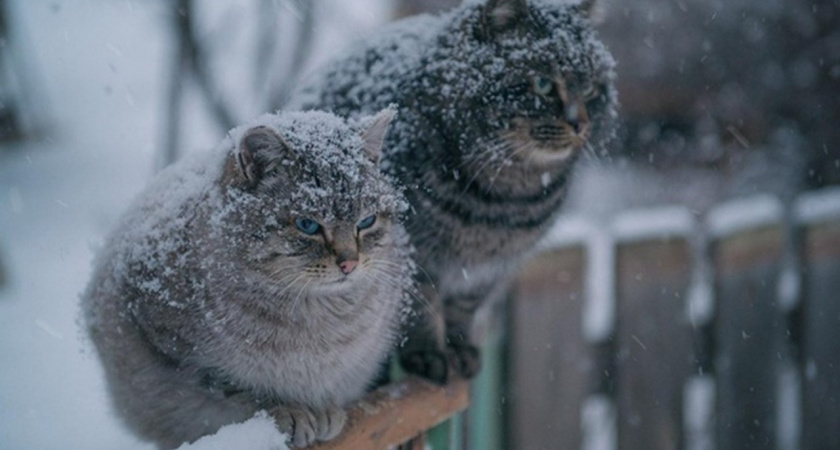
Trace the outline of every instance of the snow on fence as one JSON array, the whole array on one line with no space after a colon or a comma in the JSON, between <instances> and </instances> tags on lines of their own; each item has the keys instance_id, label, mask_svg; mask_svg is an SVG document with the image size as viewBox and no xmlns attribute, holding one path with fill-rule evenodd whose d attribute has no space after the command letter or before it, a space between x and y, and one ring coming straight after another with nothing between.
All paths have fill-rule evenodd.
<instances>
[{"instance_id":1,"label":"snow on fence","mask_svg":"<svg viewBox=\"0 0 840 450\"><path fill-rule=\"evenodd\" d=\"M840 188L807 194L789 205L767 195L729 202L698 218L681 206L625 213L606 225L575 218L564 218L546 241L543 249L520 274L509 310L506 449L659 450L840 449L840 273Z\"/></svg>"}]
</instances>

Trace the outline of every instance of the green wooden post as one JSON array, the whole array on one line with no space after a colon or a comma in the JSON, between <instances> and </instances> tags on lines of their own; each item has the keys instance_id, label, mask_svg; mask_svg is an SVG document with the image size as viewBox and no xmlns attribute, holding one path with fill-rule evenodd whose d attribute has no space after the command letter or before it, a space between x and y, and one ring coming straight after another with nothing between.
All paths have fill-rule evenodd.
<instances>
[{"instance_id":1,"label":"green wooden post","mask_svg":"<svg viewBox=\"0 0 840 450\"><path fill-rule=\"evenodd\" d=\"M504 434L504 423L502 414L504 389L503 385L504 363L504 331L500 323L495 323L490 329L483 350L483 368L471 385L471 405L467 411L468 417L468 450L503 450Z\"/></svg>"},{"instance_id":2,"label":"green wooden post","mask_svg":"<svg viewBox=\"0 0 840 450\"><path fill-rule=\"evenodd\" d=\"M427 445L434 450L460 450L460 422L462 414L458 414L451 419L443 423L428 431L427 436Z\"/></svg>"}]
</instances>

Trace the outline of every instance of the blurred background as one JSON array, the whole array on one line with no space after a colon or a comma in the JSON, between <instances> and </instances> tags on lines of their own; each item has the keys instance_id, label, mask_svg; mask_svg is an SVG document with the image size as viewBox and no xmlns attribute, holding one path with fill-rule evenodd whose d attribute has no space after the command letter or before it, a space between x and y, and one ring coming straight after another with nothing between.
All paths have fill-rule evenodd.
<instances>
[{"instance_id":1,"label":"blurred background","mask_svg":"<svg viewBox=\"0 0 840 450\"><path fill-rule=\"evenodd\" d=\"M497 327L487 333L489 364L478 382L470 416L470 448L699 449L840 449L840 335L840 205L840 7L839 0L603 0L599 30L618 61L622 129L608 152L581 165L563 216L541 252L523 272ZM396 18L453 7L453 0L253 0L201 2L186 0L0 0L0 448L145 448L113 419L98 362L78 327L77 302L90 274L90 259L114 221L155 172L183 154L211 148L231 126L280 107L295 81L354 41Z\"/></svg>"}]
</instances>

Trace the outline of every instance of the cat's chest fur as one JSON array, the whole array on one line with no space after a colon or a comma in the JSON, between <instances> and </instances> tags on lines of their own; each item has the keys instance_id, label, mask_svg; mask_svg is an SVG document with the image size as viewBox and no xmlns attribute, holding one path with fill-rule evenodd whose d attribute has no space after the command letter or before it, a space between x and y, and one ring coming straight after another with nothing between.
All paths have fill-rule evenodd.
<instances>
[{"instance_id":1,"label":"cat's chest fur","mask_svg":"<svg viewBox=\"0 0 840 450\"><path fill-rule=\"evenodd\" d=\"M315 303L317 299L298 299L302 304L300 308L307 317L298 321L287 321L281 324L247 313L225 312L228 318L228 326L214 334L203 364L216 367L239 384L258 394L311 405L341 404L362 394L379 366L369 362L382 360L389 348L389 340L382 338L391 334L396 311L380 298L378 293L374 293L363 305L356 305L352 313L340 317L328 314L321 308L307 308L307 303Z\"/></svg>"},{"instance_id":2,"label":"cat's chest fur","mask_svg":"<svg viewBox=\"0 0 840 450\"><path fill-rule=\"evenodd\" d=\"M436 264L426 264L426 267L438 266L441 278L453 272L469 271L491 278L503 272L515 262L513 256L523 254L539 240L557 212L566 190L563 172L567 169L567 164L546 167L535 173L519 167L505 167L484 177L466 177L447 167L433 168L421 165L403 175L406 185L417 187L407 192L414 209L407 219L407 225L417 250L417 259L422 263L437 258ZM400 158L399 163L405 166L416 164L409 158Z\"/></svg>"}]
</instances>

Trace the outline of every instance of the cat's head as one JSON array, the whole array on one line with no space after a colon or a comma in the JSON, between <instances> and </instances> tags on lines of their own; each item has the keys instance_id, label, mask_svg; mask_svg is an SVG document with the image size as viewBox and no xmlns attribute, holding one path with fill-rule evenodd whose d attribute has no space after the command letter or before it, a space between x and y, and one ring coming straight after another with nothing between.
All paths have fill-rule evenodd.
<instances>
[{"instance_id":1,"label":"cat's head","mask_svg":"<svg viewBox=\"0 0 840 450\"><path fill-rule=\"evenodd\" d=\"M570 159L587 147L599 147L614 134L616 95L614 87L614 60L595 33L590 16L593 2L588 0L580 6L540 0L486 0L488 2L470 7L455 16L454 27L442 40L441 47L451 61L431 70L440 78L440 103L450 105L452 126L457 127L462 138L459 146L465 158L490 157L514 163L551 164ZM447 90L446 85L457 85L461 88Z\"/></svg>"},{"instance_id":2,"label":"cat's head","mask_svg":"<svg viewBox=\"0 0 840 450\"><path fill-rule=\"evenodd\" d=\"M395 112L389 108L374 116L349 124L334 115L322 112L286 113L271 119L269 124L250 128L242 133L237 150L227 170L230 181L228 195L238 207L234 213L241 216L237 223L242 229L240 234L250 265L292 294L315 290L346 289L349 283L373 282L405 267L406 261L395 261L395 248L405 243L402 228L395 220L406 204L391 182L378 168L384 135Z\"/></svg>"}]
</instances>

